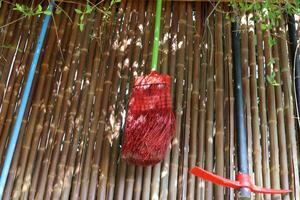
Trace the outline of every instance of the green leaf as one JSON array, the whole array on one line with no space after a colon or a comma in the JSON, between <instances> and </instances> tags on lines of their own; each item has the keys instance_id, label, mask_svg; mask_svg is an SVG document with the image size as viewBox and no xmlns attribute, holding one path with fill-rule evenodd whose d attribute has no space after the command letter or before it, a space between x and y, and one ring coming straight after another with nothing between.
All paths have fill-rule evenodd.
<instances>
[{"instance_id":1,"label":"green leaf","mask_svg":"<svg viewBox=\"0 0 300 200\"><path fill-rule=\"evenodd\" d=\"M79 26L81 33L84 29L84 24L82 23L80 23Z\"/></svg>"},{"instance_id":2,"label":"green leaf","mask_svg":"<svg viewBox=\"0 0 300 200\"><path fill-rule=\"evenodd\" d=\"M49 10L45 10L43 13L46 15L51 15L53 13Z\"/></svg>"},{"instance_id":3,"label":"green leaf","mask_svg":"<svg viewBox=\"0 0 300 200\"><path fill-rule=\"evenodd\" d=\"M77 14L82 14L82 11L76 8L75 11Z\"/></svg>"},{"instance_id":4,"label":"green leaf","mask_svg":"<svg viewBox=\"0 0 300 200\"><path fill-rule=\"evenodd\" d=\"M263 23L261 25L261 29L264 30L266 30L267 29L267 25Z\"/></svg>"},{"instance_id":5,"label":"green leaf","mask_svg":"<svg viewBox=\"0 0 300 200\"><path fill-rule=\"evenodd\" d=\"M92 12L93 9L92 8L89 4L87 4L85 12L86 13L88 14Z\"/></svg>"},{"instance_id":6,"label":"green leaf","mask_svg":"<svg viewBox=\"0 0 300 200\"><path fill-rule=\"evenodd\" d=\"M60 7L57 7L56 11L55 9L55 14L61 14L62 10Z\"/></svg>"},{"instance_id":7,"label":"green leaf","mask_svg":"<svg viewBox=\"0 0 300 200\"><path fill-rule=\"evenodd\" d=\"M41 5L39 4L37 8L37 12L42 12L42 10L43 10Z\"/></svg>"},{"instance_id":8,"label":"green leaf","mask_svg":"<svg viewBox=\"0 0 300 200\"><path fill-rule=\"evenodd\" d=\"M84 14L80 16L80 21L83 22L84 18Z\"/></svg>"},{"instance_id":9,"label":"green leaf","mask_svg":"<svg viewBox=\"0 0 300 200\"><path fill-rule=\"evenodd\" d=\"M270 58L269 63L268 61L268 66L273 66L271 65L275 64L275 59L274 58ZM274 76L275 76L275 75L274 74Z\"/></svg>"}]
</instances>

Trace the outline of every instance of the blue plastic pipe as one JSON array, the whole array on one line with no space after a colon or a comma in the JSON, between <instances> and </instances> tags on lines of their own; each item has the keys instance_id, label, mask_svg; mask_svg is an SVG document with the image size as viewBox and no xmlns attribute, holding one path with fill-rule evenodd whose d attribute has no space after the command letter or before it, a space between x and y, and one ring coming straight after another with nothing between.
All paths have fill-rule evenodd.
<instances>
[{"instance_id":1,"label":"blue plastic pipe","mask_svg":"<svg viewBox=\"0 0 300 200\"><path fill-rule=\"evenodd\" d=\"M238 26L237 22L232 22L232 41L233 63L234 70L235 92L235 97L236 123L237 134L238 154L238 169L240 173L245 174L249 174L248 165L247 141L246 127L245 126L244 107L243 90L242 86L241 57L241 50L239 26ZM251 194L249 190L245 188L241 188L238 195L238 198L249 199L251 198Z\"/></svg>"},{"instance_id":2,"label":"blue plastic pipe","mask_svg":"<svg viewBox=\"0 0 300 200\"><path fill-rule=\"evenodd\" d=\"M13 129L12 135L10 140L7 152L6 157L1 174L0 179L0 199L2 199L3 194L7 178L12 160L16 145L22 121L27 103L33 80L36 68L39 58L43 43L51 16L52 15L45 15L45 17L43 21L42 27L38 40L33 59L31 64L30 69L21 102L20 106L15 123ZM49 5L48 9L52 12L54 5L54 0L52 0L50 4Z\"/></svg>"}]
</instances>

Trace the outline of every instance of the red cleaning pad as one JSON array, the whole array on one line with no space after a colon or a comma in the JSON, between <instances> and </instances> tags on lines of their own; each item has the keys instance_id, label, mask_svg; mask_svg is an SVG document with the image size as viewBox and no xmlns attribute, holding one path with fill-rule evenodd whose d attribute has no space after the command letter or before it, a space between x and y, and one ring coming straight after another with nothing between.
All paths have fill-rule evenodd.
<instances>
[{"instance_id":1,"label":"red cleaning pad","mask_svg":"<svg viewBox=\"0 0 300 200\"><path fill-rule=\"evenodd\" d=\"M122 147L122 157L131 163L144 166L153 165L159 162L164 158L166 151L175 131L175 117L172 108L172 102L170 93L171 83L171 77L167 75L161 75L156 72L152 72L148 75L139 77L136 78L129 103L129 107L126 120L124 140Z\"/></svg>"}]
</instances>

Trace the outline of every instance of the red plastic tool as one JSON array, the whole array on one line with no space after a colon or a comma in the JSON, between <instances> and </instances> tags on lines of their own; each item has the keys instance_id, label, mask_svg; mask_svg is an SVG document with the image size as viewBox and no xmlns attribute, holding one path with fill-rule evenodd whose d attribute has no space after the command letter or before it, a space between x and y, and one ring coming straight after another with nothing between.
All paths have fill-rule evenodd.
<instances>
[{"instance_id":1,"label":"red plastic tool","mask_svg":"<svg viewBox=\"0 0 300 200\"><path fill-rule=\"evenodd\" d=\"M255 185L251 182L251 178L250 175L246 174L238 173L236 179L238 180L233 180L227 179L204 170L198 167L194 167L189 171L196 176L208 181L213 182L213 183L221 186L228 187L236 189L242 188L246 188L255 193L272 194L285 194L291 192L291 190L274 189L264 188Z\"/></svg>"}]
</instances>

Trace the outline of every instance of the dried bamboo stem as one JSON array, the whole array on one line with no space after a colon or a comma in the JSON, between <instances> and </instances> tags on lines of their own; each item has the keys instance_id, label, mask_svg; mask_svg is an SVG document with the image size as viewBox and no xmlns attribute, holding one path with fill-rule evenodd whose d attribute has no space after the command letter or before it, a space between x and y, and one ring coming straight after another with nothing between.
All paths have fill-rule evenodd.
<instances>
[{"instance_id":1,"label":"dried bamboo stem","mask_svg":"<svg viewBox=\"0 0 300 200\"><path fill-rule=\"evenodd\" d=\"M205 131L205 135L206 135L205 139L206 143L205 148L205 169L209 171L213 171L213 133L214 123L213 125L214 114L213 109L214 111L214 93L213 95L214 89L214 65L212 56L214 51L214 45L213 36L214 32L213 28L214 20L212 16L207 20L209 20L206 25L209 30L208 34L209 34L208 51L208 57L207 82L207 101L206 112ZM205 198L208 199L212 199L213 195L213 187L212 183L205 182ZM210 6L209 9L209 13L211 9L211 7ZM200 103L202 104L201 100Z\"/></svg>"},{"instance_id":2,"label":"dried bamboo stem","mask_svg":"<svg viewBox=\"0 0 300 200\"><path fill-rule=\"evenodd\" d=\"M176 88L176 115L176 132L175 137L172 142L171 162L170 167L170 176L169 189L168 187L169 193L169 199L176 199L177 195L177 189L178 163L180 151L179 147L180 143L181 135L181 130L182 114L183 110L182 106L183 100L183 87L184 75L185 57L186 37L185 39L186 27L186 18L185 14L186 8L186 2L180 2L179 6L180 8L178 25L179 27L178 37L178 41L177 45L180 43L180 46L177 46L178 49L177 51L178 55L177 63L176 67L177 71Z\"/></svg>"},{"instance_id":3,"label":"dried bamboo stem","mask_svg":"<svg viewBox=\"0 0 300 200\"><path fill-rule=\"evenodd\" d=\"M265 85L264 72L264 67L263 46L263 40L262 36L261 23L259 22L260 23L256 23L257 47L257 51L258 57L257 55L258 75L258 95L260 99L259 109L260 119L261 140L262 144L262 159L263 177L263 181L264 187L270 188L270 173L269 162L268 139L267 124L266 103ZM265 199L267 200L271 199L271 195L264 195Z\"/></svg>"},{"instance_id":4,"label":"dried bamboo stem","mask_svg":"<svg viewBox=\"0 0 300 200\"><path fill-rule=\"evenodd\" d=\"M225 105L226 105L226 101L228 101L227 105L224 110L227 114L225 118L226 119L227 117L226 134L226 145L225 149L226 159L226 177L232 179L234 179L234 131L235 128L234 123L234 114L235 110L234 110L233 79L232 80L233 72L232 54L231 27L231 20L227 18L224 24L225 40L224 44L226 48L225 49L224 54L225 52L225 73L227 77L227 83L227 90L224 90L228 93L227 94L225 98ZM234 197L234 191L230 189L225 190L226 197L230 199ZM228 10L228 7L225 7L226 10Z\"/></svg>"},{"instance_id":5,"label":"dried bamboo stem","mask_svg":"<svg viewBox=\"0 0 300 200\"><path fill-rule=\"evenodd\" d=\"M267 103L268 113L267 111L269 128L270 133L269 137L270 141L270 166L271 180L271 184L272 188L279 189L280 187L279 165L279 152L278 145L277 124L276 110L275 99L275 94L274 87L271 83L267 82ZM271 67L274 67L270 65L269 64L270 60L272 56L272 53L270 48L268 44L267 46L270 36L270 32L271 31L267 30L264 33L264 52L266 63L266 75L269 76L271 75ZM281 199L280 195L272 195L272 198L276 198Z\"/></svg>"},{"instance_id":6,"label":"dried bamboo stem","mask_svg":"<svg viewBox=\"0 0 300 200\"><path fill-rule=\"evenodd\" d=\"M215 98L217 101L215 102L216 116L216 126L215 143L216 165L216 173L221 176L224 176L224 87L224 79L223 75L224 71L223 62L223 37L222 39L223 34L222 27L223 26L222 19L223 21L222 13L218 12L216 14L216 19L215 38L214 36L215 44L215 73L216 78L215 91ZM217 186L215 189L215 199L224 199L224 194L223 187Z\"/></svg>"},{"instance_id":7,"label":"dried bamboo stem","mask_svg":"<svg viewBox=\"0 0 300 200\"><path fill-rule=\"evenodd\" d=\"M209 27L207 29L206 18L206 14L207 6L202 6L202 8L200 12L200 9L197 13L202 16L201 21L199 20L201 24L204 24L204 33L202 43L204 44L200 44L201 51L202 57L200 61L200 71L201 77L199 89L200 98L199 99L198 124L197 128L200 130L197 136L197 140L199 141L198 148L197 152L196 165L202 167L203 169L205 165L204 162L205 141L206 117L206 89L207 77L208 57L209 59L208 52L208 48L205 46L209 47L210 43L208 31L207 31ZM204 198L204 181L200 179L196 179L196 199L199 199ZM202 11L203 11L203 13L199 13Z\"/></svg>"},{"instance_id":8,"label":"dried bamboo stem","mask_svg":"<svg viewBox=\"0 0 300 200\"><path fill-rule=\"evenodd\" d=\"M39 177L40 183L38 187L37 195L36 199L41 199L43 198L47 180L48 172L50 165L50 160L53 147L53 142L54 142L58 126L60 115L60 110L63 114L67 108L66 104L71 94L70 88L71 88L73 82L76 69L75 64L76 57L79 57L79 53L78 49L73 53L75 49L75 44L78 42L73 42L76 37L76 41L78 41L80 37L80 34L76 34L76 31L78 19L78 15L76 15L72 29L72 33L74 33L70 41L68 53L64 64L63 75L62 73L61 84L58 93L56 104L55 104L53 120L50 125L50 134L49 132L50 137L48 145L45 154L43 158L43 163L42 170Z\"/></svg>"},{"instance_id":9,"label":"dried bamboo stem","mask_svg":"<svg viewBox=\"0 0 300 200\"><path fill-rule=\"evenodd\" d=\"M286 37L286 33L283 20L281 20L280 24L279 33L279 37L278 41L279 45L279 52L280 60L279 58L281 69L281 75L283 84L284 100L284 113L286 127L287 139L287 146L289 166L289 176L290 184L289 186L293 191L290 196L291 199L294 199L300 196L299 179L299 171L297 163L298 163L297 152L297 146L296 142L295 127L293 101L294 103L293 97L291 73L291 67L289 66L287 42L284 38Z\"/></svg>"},{"instance_id":10,"label":"dried bamboo stem","mask_svg":"<svg viewBox=\"0 0 300 200\"><path fill-rule=\"evenodd\" d=\"M256 76L257 70L256 65L257 65L256 61L255 42L254 23L251 21L249 21L249 27L248 32L249 38L248 42L249 48L249 55L250 77L250 81L251 103L251 113L252 117L251 118L253 134L253 152L254 172L255 184L259 186L263 186L262 168L261 143L260 139L261 141L259 122L259 111L257 99L258 99L257 88L257 80ZM260 200L263 199L263 195L259 194L256 194L255 197L256 200Z\"/></svg>"},{"instance_id":11,"label":"dried bamboo stem","mask_svg":"<svg viewBox=\"0 0 300 200\"><path fill-rule=\"evenodd\" d=\"M111 181L116 169L116 162L117 152L112 150L117 148L119 141L114 137L118 137L120 124L118 124L119 119L115 116L119 111L115 106L117 99L117 94L119 89L121 95L125 96L125 84L121 85L121 88L118 89L118 84L121 71L123 67L123 58L126 51L127 51L128 39L127 33L128 29L127 27L128 25L132 2L133 1L129 0L127 3L123 21L122 29L119 40L118 45L117 55L113 72L112 77L112 82L110 90L110 94L109 93L109 85L106 85L104 90L106 94L109 94L107 97L104 101L100 118L100 122L104 121L108 122L110 118L117 122L113 127L109 127L104 131L105 125L103 122L99 124L99 136L102 136L97 138L97 145L95 150L94 159L94 164L97 165L101 164L99 168L101 172L100 174L98 191L97 192L98 198L103 199L107 198L111 199L112 197L109 192L105 192L108 190L107 185L113 185L115 181ZM94 186L90 183L90 191L93 191L96 185ZM93 169L92 174L94 178L96 173ZM91 177L92 181L90 182L93 183L93 178L96 184L96 179ZM108 155L112 155L110 159ZM102 151L101 148L101 141L102 143ZM100 160L100 156L101 154L101 162ZM121 115L118 116L121 118Z\"/></svg>"},{"instance_id":12,"label":"dried bamboo stem","mask_svg":"<svg viewBox=\"0 0 300 200\"><path fill-rule=\"evenodd\" d=\"M280 182L281 188L288 189L289 187L289 182L287 174L288 174L288 167L287 150L285 132L284 116L283 109L282 88L280 87L275 87L276 108L277 118L278 140L279 150L280 156L279 154L280 164ZM281 76L280 72L279 55L278 49L279 47L277 43L273 46L272 51L272 53L275 61L274 65L274 69L276 73L276 77L275 77L277 84L278 82L281 86ZM284 199L289 199L289 195L282 195L283 200ZM278 36L278 34L275 29L272 32L273 35Z\"/></svg>"},{"instance_id":13,"label":"dried bamboo stem","mask_svg":"<svg viewBox=\"0 0 300 200\"><path fill-rule=\"evenodd\" d=\"M31 179L24 177L27 161L27 160L29 153L35 125L37 118L38 112L41 105L42 100L41 102L42 93L44 90L44 85L48 68L49 68L48 63L50 59L51 55L52 54L45 54L41 65L41 69L39 79L39 83L35 92L35 96L33 102L30 119L29 119L27 131L26 135L22 144L21 156L19 162L19 170L18 177L16 183L14 187L13 196L14 198L18 199L23 191L28 191ZM54 46L55 40L56 40L55 27L54 23L52 23L50 29L50 31L48 35L49 39L46 45L47 50L49 48L51 53ZM57 16L55 20L59 19ZM24 179L24 184L23 181L23 177ZM22 187L23 184L23 189Z\"/></svg>"},{"instance_id":14,"label":"dried bamboo stem","mask_svg":"<svg viewBox=\"0 0 300 200\"><path fill-rule=\"evenodd\" d=\"M92 104L94 96L94 93L92 89L96 88L96 94L95 101L96 102L94 109L94 115L92 119L91 128L89 132L89 140L86 151L85 156L85 165L83 166L83 170L81 182L82 186L80 189L80 197L83 198L87 196L88 189L90 177L90 172L93 167L92 164L92 155L94 149L94 145L99 118L101 113L100 112L102 107L103 95L103 89L105 77L106 73L105 72L106 67L109 57L110 48L110 44L113 44L114 40L111 41L107 38L105 46L106 51L103 53L102 58L101 68L99 70L99 76L97 85L92 85L89 93L87 111L86 109L85 122L83 128L83 141L84 141L88 131L89 125L90 113L92 109ZM113 26L112 25L112 17L108 26L108 32L105 34L109 35ZM120 23L118 20L116 27L120 27ZM97 83L96 79L92 79L92 83ZM113 50L111 56L114 56L115 52ZM115 11L115 6L113 9L113 14ZM104 35L105 37L109 36ZM110 70L112 71L112 67Z\"/></svg>"}]
</instances>

